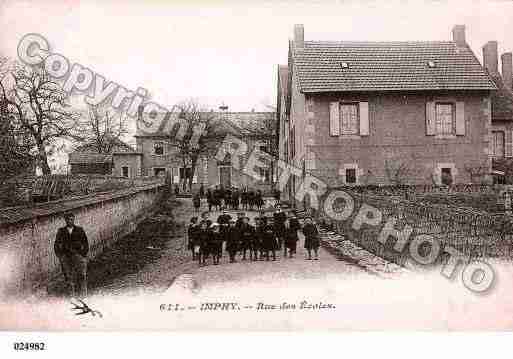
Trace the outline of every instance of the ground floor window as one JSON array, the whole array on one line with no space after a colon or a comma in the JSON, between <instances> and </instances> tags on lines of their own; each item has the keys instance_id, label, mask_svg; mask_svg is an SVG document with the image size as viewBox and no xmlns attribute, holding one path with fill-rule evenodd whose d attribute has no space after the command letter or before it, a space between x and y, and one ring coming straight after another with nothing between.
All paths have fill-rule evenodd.
<instances>
[{"instance_id":1,"label":"ground floor window","mask_svg":"<svg viewBox=\"0 0 513 359\"><path fill-rule=\"evenodd\" d=\"M185 180L187 180L191 178L192 176L192 169L189 167L185 168L181 167L180 169L179 167L179 177L180 181Z\"/></svg>"},{"instance_id":2,"label":"ground floor window","mask_svg":"<svg viewBox=\"0 0 513 359\"><path fill-rule=\"evenodd\" d=\"M122 166L122 177L124 177L128 178L129 176L129 167L127 166Z\"/></svg>"},{"instance_id":3,"label":"ground floor window","mask_svg":"<svg viewBox=\"0 0 513 359\"><path fill-rule=\"evenodd\" d=\"M264 183L271 183L270 170L271 169L258 167L258 169L260 180L261 181Z\"/></svg>"},{"instance_id":4,"label":"ground floor window","mask_svg":"<svg viewBox=\"0 0 513 359\"><path fill-rule=\"evenodd\" d=\"M492 153L493 157L498 158L503 158L505 153L504 152L505 136L503 131L492 131Z\"/></svg>"},{"instance_id":5,"label":"ground floor window","mask_svg":"<svg viewBox=\"0 0 513 359\"><path fill-rule=\"evenodd\" d=\"M452 168L447 167L443 167L442 169L441 167L441 184L447 186L448 186L452 185L453 181L453 179Z\"/></svg>"},{"instance_id":6,"label":"ground floor window","mask_svg":"<svg viewBox=\"0 0 513 359\"><path fill-rule=\"evenodd\" d=\"M346 168L345 172L346 182L348 184L355 184L356 182L356 168Z\"/></svg>"},{"instance_id":7,"label":"ground floor window","mask_svg":"<svg viewBox=\"0 0 513 359\"><path fill-rule=\"evenodd\" d=\"M164 176L166 172L166 168L162 167L155 167L154 169L153 167L154 176L158 177L159 176Z\"/></svg>"}]
</instances>

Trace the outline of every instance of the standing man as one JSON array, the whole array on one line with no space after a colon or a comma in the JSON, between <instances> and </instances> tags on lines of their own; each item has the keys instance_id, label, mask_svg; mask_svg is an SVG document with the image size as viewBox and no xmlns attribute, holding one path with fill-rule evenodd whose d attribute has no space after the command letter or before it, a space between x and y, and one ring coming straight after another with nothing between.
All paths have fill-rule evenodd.
<instances>
[{"instance_id":1,"label":"standing man","mask_svg":"<svg viewBox=\"0 0 513 359\"><path fill-rule=\"evenodd\" d=\"M54 245L54 251L60 262L64 276L69 288L70 295L74 297L77 296L82 298L87 296L87 255L89 251L89 246L87 236L82 228L74 224L75 217L73 213L69 212L64 215L66 226L59 228Z\"/></svg>"},{"instance_id":2,"label":"standing man","mask_svg":"<svg viewBox=\"0 0 513 359\"><path fill-rule=\"evenodd\" d=\"M284 256L286 256L286 248L284 244L284 224L287 218L286 213L282 211L281 206L278 205L277 210L273 215L273 219L275 234L278 240L278 248L279 250L283 248L284 252Z\"/></svg>"}]
</instances>

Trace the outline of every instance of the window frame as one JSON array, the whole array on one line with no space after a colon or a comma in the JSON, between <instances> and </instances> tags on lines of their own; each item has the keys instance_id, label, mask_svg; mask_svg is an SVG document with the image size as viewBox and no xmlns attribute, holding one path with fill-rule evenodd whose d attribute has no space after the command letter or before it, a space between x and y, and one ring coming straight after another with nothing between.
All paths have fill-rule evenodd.
<instances>
[{"instance_id":1,"label":"window frame","mask_svg":"<svg viewBox=\"0 0 513 359\"><path fill-rule=\"evenodd\" d=\"M152 168L154 177L156 177L159 175L156 172L156 170L164 170L160 172L164 172L164 176L165 175L167 174L167 168L165 167L154 167Z\"/></svg>"},{"instance_id":2,"label":"window frame","mask_svg":"<svg viewBox=\"0 0 513 359\"><path fill-rule=\"evenodd\" d=\"M360 109L359 102L356 102L353 101L349 102L339 102L339 136L355 136L360 136ZM356 117L355 132L346 132L344 129L343 117L343 113L342 108L346 106L350 106L355 108L356 110ZM334 136L334 137L338 137L338 136Z\"/></svg>"},{"instance_id":3,"label":"window frame","mask_svg":"<svg viewBox=\"0 0 513 359\"><path fill-rule=\"evenodd\" d=\"M456 104L451 101L434 101L434 132L435 136L442 137L456 137ZM451 129L450 133L446 133L440 130L444 128L443 122L438 120L439 116L438 107L441 106L451 106Z\"/></svg>"},{"instance_id":4,"label":"window frame","mask_svg":"<svg viewBox=\"0 0 513 359\"><path fill-rule=\"evenodd\" d=\"M130 178L130 166L124 165L126 166L121 166L121 177L128 178ZM127 170L127 174L125 177L124 173L124 169L126 168Z\"/></svg>"},{"instance_id":5,"label":"window frame","mask_svg":"<svg viewBox=\"0 0 513 359\"><path fill-rule=\"evenodd\" d=\"M505 131L501 130L493 130L492 133L492 157L495 158L505 158L506 135ZM501 135L502 133L502 155L498 156L496 152L497 147L496 145L497 141L496 140L496 135L500 133Z\"/></svg>"},{"instance_id":6,"label":"window frame","mask_svg":"<svg viewBox=\"0 0 513 359\"><path fill-rule=\"evenodd\" d=\"M345 183L351 185L356 185L358 181L357 180L357 168L353 167L351 168L345 168ZM349 176L348 175L348 171L353 171L354 175L354 181L350 182L351 181L348 181Z\"/></svg>"},{"instance_id":7,"label":"window frame","mask_svg":"<svg viewBox=\"0 0 513 359\"><path fill-rule=\"evenodd\" d=\"M166 154L165 143L164 141L154 141L153 146L153 155L156 156L164 156ZM162 154L157 154L156 152L156 148L159 143L162 147Z\"/></svg>"}]
</instances>

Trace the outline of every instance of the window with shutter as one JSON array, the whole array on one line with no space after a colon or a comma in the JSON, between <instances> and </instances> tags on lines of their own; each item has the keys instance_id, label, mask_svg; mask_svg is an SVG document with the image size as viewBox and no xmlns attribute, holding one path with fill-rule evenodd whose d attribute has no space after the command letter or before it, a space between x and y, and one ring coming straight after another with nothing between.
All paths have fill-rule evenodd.
<instances>
[{"instance_id":1,"label":"window with shutter","mask_svg":"<svg viewBox=\"0 0 513 359\"><path fill-rule=\"evenodd\" d=\"M369 113L368 102L360 102L359 105L359 111L360 131L360 135L363 136L368 136L369 134Z\"/></svg>"},{"instance_id":2,"label":"window with shutter","mask_svg":"<svg viewBox=\"0 0 513 359\"><path fill-rule=\"evenodd\" d=\"M339 103L337 102L331 102L330 105L330 114L329 119L330 135L333 136L339 136L340 132L340 127L339 129L340 124L339 109Z\"/></svg>"},{"instance_id":3,"label":"window with shutter","mask_svg":"<svg viewBox=\"0 0 513 359\"><path fill-rule=\"evenodd\" d=\"M456 102L456 135L463 136L465 135L465 123L464 106L464 102Z\"/></svg>"},{"instance_id":4,"label":"window with shutter","mask_svg":"<svg viewBox=\"0 0 513 359\"><path fill-rule=\"evenodd\" d=\"M505 136L505 157L513 157L513 133L511 130L507 130Z\"/></svg>"},{"instance_id":5,"label":"window with shutter","mask_svg":"<svg viewBox=\"0 0 513 359\"><path fill-rule=\"evenodd\" d=\"M452 135L455 133L454 108L454 104L450 103L436 103L435 112L435 133L438 135Z\"/></svg>"},{"instance_id":6,"label":"window with shutter","mask_svg":"<svg viewBox=\"0 0 513 359\"><path fill-rule=\"evenodd\" d=\"M434 102L427 102L426 105L426 134L429 135L435 135L435 109Z\"/></svg>"},{"instance_id":7,"label":"window with shutter","mask_svg":"<svg viewBox=\"0 0 513 359\"><path fill-rule=\"evenodd\" d=\"M492 151L492 156L496 158L503 158L505 155L505 136L503 131L493 131L492 134L492 139L491 143ZM511 153L511 146L509 152Z\"/></svg>"},{"instance_id":8,"label":"window with shutter","mask_svg":"<svg viewBox=\"0 0 513 359\"><path fill-rule=\"evenodd\" d=\"M343 104L340 106L341 128L341 134L346 135L355 135L359 134L358 106L358 104Z\"/></svg>"}]
</instances>

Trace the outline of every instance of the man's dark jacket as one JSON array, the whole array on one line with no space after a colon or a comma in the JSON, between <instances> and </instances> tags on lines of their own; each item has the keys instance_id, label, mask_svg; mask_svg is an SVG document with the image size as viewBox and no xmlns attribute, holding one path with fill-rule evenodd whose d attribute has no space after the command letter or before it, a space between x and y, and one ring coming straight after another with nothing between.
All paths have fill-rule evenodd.
<instances>
[{"instance_id":1,"label":"man's dark jacket","mask_svg":"<svg viewBox=\"0 0 513 359\"><path fill-rule=\"evenodd\" d=\"M82 227L74 226L71 235L66 227L59 228L57 233L55 242L54 247L55 254L59 257L67 255L78 254L84 257L88 255L89 247L87 237Z\"/></svg>"}]
</instances>

